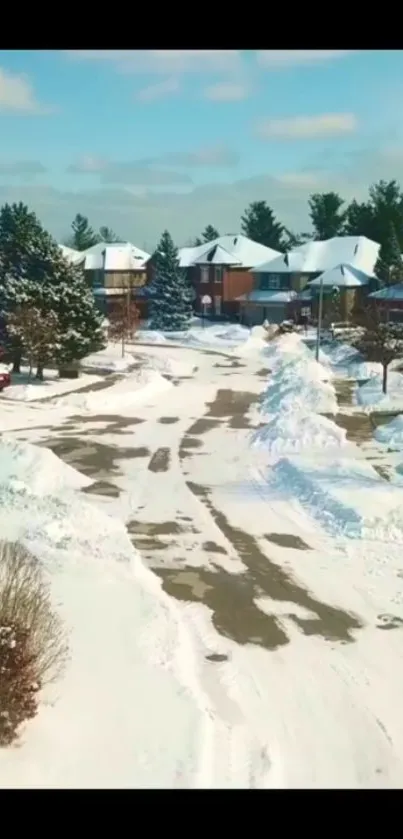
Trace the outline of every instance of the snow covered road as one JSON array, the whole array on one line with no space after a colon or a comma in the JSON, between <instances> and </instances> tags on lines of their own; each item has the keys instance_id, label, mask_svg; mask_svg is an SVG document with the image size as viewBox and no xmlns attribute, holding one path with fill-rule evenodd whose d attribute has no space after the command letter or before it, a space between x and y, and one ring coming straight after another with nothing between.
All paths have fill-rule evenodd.
<instances>
[{"instance_id":1,"label":"snow covered road","mask_svg":"<svg viewBox=\"0 0 403 839\"><path fill-rule=\"evenodd\" d=\"M20 408L13 421L7 405L7 435L44 444L94 482L82 491L127 525L131 540L170 598L174 631L172 639L184 683L192 683L199 740L183 750L183 770L168 768L159 782L179 786L232 787L400 787L403 783L403 724L399 707L403 688L403 651L399 618L403 616L403 559L400 545L388 545L386 562L383 542L354 541L331 536L298 500L266 482L266 470L272 456L250 446L250 433L259 421L255 404L262 387L262 368L270 366L258 351L224 358L191 348L141 347L148 364L170 378L171 388L151 390L144 402L122 398L123 386L100 393L99 407L87 399L85 406L68 396L53 404L28 409L25 428ZM142 766L134 763L120 783L145 786L159 783L150 768L158 759L151 749ZM136 741L128 710L114 736ZM152 661L160 645L151 622L147 641ZM115 599L125 603L123 614L127 617L131 592L118 589ZM128 637L127 657L136 623L119 629ZM89 764L81 777L84 786L93 771ZM98 768L93 783L101 782ZM130 667L129 657L121 666Z\"/></svg>"}]
</instances>

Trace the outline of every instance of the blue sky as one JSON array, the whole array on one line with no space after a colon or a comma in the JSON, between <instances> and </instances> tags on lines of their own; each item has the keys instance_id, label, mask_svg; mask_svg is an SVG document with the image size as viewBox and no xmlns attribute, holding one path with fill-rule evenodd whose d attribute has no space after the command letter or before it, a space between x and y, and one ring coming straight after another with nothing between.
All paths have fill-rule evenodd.
<instances>
[{"instance_id":1,"label":"blue sky","mask_svg":"<svg viewBox=\"0 0 403 839\"><path fill-rule=\"evenodd\" d=\"M243 210L251 200L265 198L282 220L294 229L309 229L307 198L311 192L335 189L348 199L365 197L369 184L381 177L403 179L403 127L400 109L403 69L403 51L282 50L278 51L100 51L0 51L0 200L25 200L60 241L67 237L74 213L84 213L95 227L105 223L140 246L153 247L165 226L169 228L180 246L211 222L222 232L237 232Z\"/></svg>"}]
</instances>

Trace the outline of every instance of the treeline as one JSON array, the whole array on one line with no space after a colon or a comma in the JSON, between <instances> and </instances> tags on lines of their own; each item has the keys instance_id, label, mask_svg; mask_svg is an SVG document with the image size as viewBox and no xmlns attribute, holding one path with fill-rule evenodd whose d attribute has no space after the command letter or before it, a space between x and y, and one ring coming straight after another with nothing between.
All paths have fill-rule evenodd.
<instances>
[{"instance_id":1,"label":"treeline","mask_svg":"<svg viewBox=\"0 0 403 839\"><path fill-rule=\"evenodd\" d=\"M14 372L19 372L22 359L27 359L30 373L36 367L36 378L43 378L44 365L57 366L62 374L70 376L77 368L77 363L86 355L102 348L105 342L102 326L103 318L97 307L92 291L89 287L81 269L70 264L65 260L58 244L43 227L35 213L30 211L26 205L21 204L6 204L0 210L0 342L2 350L12 359Z\"/></svg>"},{"instance_id":2,"label":"treeline","mask_svg":"<svg viewBox=\"0 0 403 839\"><path fill-rule=\"evenodd\" d=\"M284 252L312 240L322 240L338 236L364 236L381 244L380 255L376 270L377 275L383 283L398 282L403 281L403 273L401 255L403 251L403 192L396 180L388 181L382 180L370 187L367 201L359 202L354 199L348 204L337 192L314 193L309 198L308 203L312 232L297 233L289 230L275 215L273 210L266 201L252 201L241 217L240 230L243 235L267 247ZM208 225L200 238L194 240L191 244L195 245L211 241L221 234L212 225Z\"/></svg>"}]
</instances>

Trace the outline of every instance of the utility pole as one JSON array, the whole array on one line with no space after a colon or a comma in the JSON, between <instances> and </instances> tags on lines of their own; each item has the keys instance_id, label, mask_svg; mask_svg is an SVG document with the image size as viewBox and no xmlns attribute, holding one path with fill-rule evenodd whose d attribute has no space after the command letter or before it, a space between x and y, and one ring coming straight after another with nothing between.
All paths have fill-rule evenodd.
<instances>
[{"instance_id":1,"label":"utility pole","mask_svg":"<svg viewBox=\"0 0 403 839\"><path fill-rule=\"evenodd\" d=\"M319 361L320 344L321 336L321 332L323 312L323 278L321 278L319 292L318 320L317 327L316 348L316 352L315 356L317 361Z\"/></svg>"}]
</instances>

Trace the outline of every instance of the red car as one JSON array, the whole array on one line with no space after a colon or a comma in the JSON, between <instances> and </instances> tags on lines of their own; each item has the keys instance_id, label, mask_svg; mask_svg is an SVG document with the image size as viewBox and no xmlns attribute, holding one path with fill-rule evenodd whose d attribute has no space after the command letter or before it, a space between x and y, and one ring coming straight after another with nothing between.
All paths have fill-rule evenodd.
<instances>
[{"instance_id":1,"label":"red car","mask_svg":"<svg viewBox=\"0 0 403 839\"><path fill-rule=\"evenodd\" d=\"M4 390L3 389L11 384L11 376L9 372L0 372L0 391Z\"/></svg>"}]
</instances>

